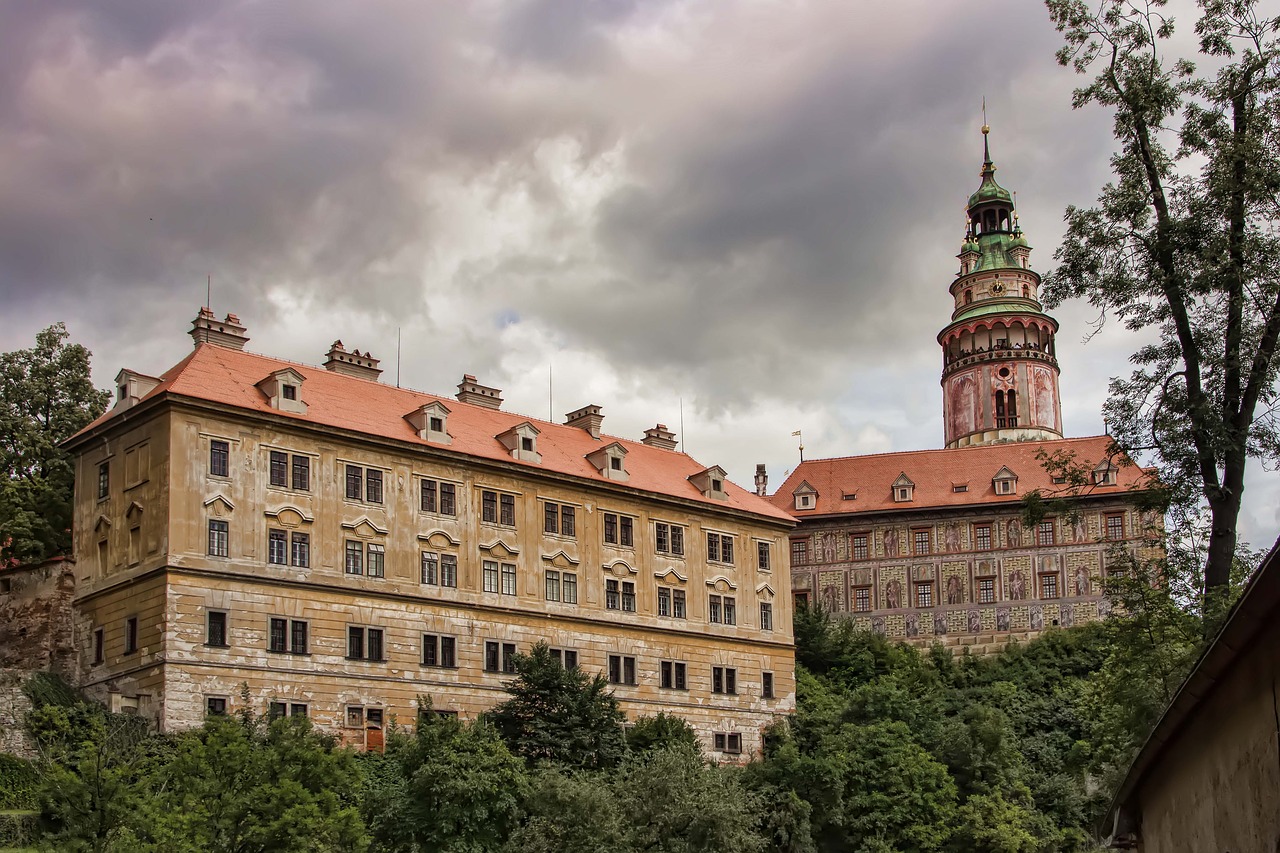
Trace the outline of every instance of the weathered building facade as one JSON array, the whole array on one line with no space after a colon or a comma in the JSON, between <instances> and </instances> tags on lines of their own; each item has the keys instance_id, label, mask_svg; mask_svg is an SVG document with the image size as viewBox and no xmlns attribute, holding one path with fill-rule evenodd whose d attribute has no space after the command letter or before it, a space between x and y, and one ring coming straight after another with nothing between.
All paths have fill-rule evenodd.
<instances>
[{"instance_id":1,"label":"weathered building facade","mask_svg":"<svg viewBox=\"0 0 1280 853\"><path fill-rule=\"evenodd\" d=\"M799 521L788 546L795 597L894 638L994 650L1014 638L1029 638L1052 626L1069 626L1107 613L1102 583L1118 548L1142 558L1156 555L1161 518L1137 511L1132 498L1148 484L1148 473L1114 451L1107 436L1063 439L1055 340L1059 324L1041 310L1038 275L1029 268L1030 249L1008 192L996 183L985 128L981 187L970 197L959 271L949 288L953 308L950 323L937 335L942 351L944 449L802 461L771 499ZM1047 497L1072 497L1073 508L1024 524L1023 497L1034 490ZM1041 455L1069 462L1084 477L1058 469L1050 474Z\"/></svg>"},{"instance_id":2,"label":"weathered building facade","mask_svg":"<svg viewBox=\"0 0 1280 853\"><path fill-rule=\"evenodd\" d=\"M353 743L376 747L389 720L413 723L419 695L430 696L434 711L472 717L503 699L513 655L545 640L565 663L607 675L629 718L664 711L687 718L714 754L750 754L759 748L762 727L795 707L790 583L783 555L792 519L676 449L675 437L660 424L636 442L604 435L600 407L584 406L560 425L502 411L500 392L466 376L453 400L379 383L376 359L335 343L322 370L246 352L243 325L202 311L192 329L196 350L161 377L121 371L114 408L68 443L77 458L75 525L77 638L85 687L115 704L154 717L162 729L184 726L240 705L242 689L257 712L305 714Z\"/></svg>"}]
</instances>

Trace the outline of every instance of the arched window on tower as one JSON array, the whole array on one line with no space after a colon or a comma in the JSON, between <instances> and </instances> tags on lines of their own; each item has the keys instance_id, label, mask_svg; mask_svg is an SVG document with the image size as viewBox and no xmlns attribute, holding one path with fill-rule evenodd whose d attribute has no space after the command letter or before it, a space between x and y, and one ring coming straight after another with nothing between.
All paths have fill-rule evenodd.
<instances>
[{"instance_id":1,"label":"arched window on tower","mask_svg":"<svg viewBox=\"0 0 1280 853\"><path fill-rule=\"evenodd\" d=\"M968 305L972 303L973 299L973 294L971 289L967 289L964 294L964 304Z\"/></svg>"},{"instance_id":2,"label":"arched window on tower","mask_svg":"<svg viewBox=\"0 0 1280 853\"><path fill-rule=\"evenodd\" d=\"M995 403L996 425L997 429L1017 427L1017 411L1016 392L1011 390L1006 392L1002 391L995 391Z\"/></svg>"},{"instance_id":3,"label":"arched window on tower","mask_svg":"<svg viewBox=\"0 0 1280 853\"><path fill-rule=\"evenodd\" d=\"M1022 298L1029 298L1029 286L1025 282L1022 286Z\"/></svg>"}]
</instances>

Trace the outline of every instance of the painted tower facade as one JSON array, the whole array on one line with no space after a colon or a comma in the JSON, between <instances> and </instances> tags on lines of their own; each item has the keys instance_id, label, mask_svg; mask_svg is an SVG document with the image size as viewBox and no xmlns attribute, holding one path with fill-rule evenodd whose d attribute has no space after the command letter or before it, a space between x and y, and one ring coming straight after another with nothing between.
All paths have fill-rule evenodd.
<instances>
[{"instance_id":1,"label":"painted tower facade","mask_svg":"<svg viewBox=\"0 0 1280 853\"><path fill-rule=\"evenodd\" d=\"M983 125L984 151L980 186L968 199L966 232L959 258L960 270L950 287L954 308L951 321L937 336L942 349L945 448L955 448L1009 441L1047 440L1063 438L1055 339L1059 324L1043 311L1039 298L1040 277L1029 266L1030 247L1019 225L1011 193L996 182L988 141L989 127Z\"/></svg>"}]
</instances>

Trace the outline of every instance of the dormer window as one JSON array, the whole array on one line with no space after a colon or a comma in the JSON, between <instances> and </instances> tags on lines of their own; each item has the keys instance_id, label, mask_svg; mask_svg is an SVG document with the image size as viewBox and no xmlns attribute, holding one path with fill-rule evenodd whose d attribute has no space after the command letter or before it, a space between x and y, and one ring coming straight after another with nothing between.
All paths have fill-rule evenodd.
<instances>
[{"instance_id":1,"label":"dormer window","mask_svg":"<svg viewBox=\"0 0 1280 853\"><path fill-rule=\"evenodd\" d=\"M1116 485L1118 470L1109 460L1103 460L1100 464L1093 469L1093 481L1095 485Z\"/></svg>"},{"instance_id":2,"label":"dormer window","mask_svg":"<svg viewBox=\"0 0 1280 853\"><path fill-rule=\"evenodd\" d=\"M793 491L793 504L795 509L800 510L807 510L815 508L818 494L815 488L806 481L802 481Z\"/></svg>"},{"instance_id":3,"label":"dormer window","mask_svg":"<svg viewBox=\"0 0 1280 853\"><path fill-rule=\"evenodd\" d=\"M610 459L610 469L614 471L622 471L622 459L618 457L614 457Z\"/></svg>"},{"instance_id":4,"label":"dormer window","mask_svg":"<svg viewBox=\"0 0 1280 853\"><path fill-rule=\"evenodd\" d=\"M282 388L283 399L292 401L296 401L297 399L298 386L290 384L285 384Z\"/></svg>"},{"instance_id":5,"label":"dormer window","mask_svg":"<svg viewBox=\"0 0 1280 853\"><path fill-rule=\"evenodd\" d=\"M128 395L128 385L123 384L118 387L117 402L122 401L126 399Z\"/></svg>"},{"instance_id":6,"label":"dormer window","mask_svg":"<svg viewBox=\"0 0 1280 853\"><path fill-rule=\"evenodd\" d=\"M796 498L796 509L807 509L812 508L814 504L812 495L798 495Z\"/></svg>"},{"instance_id":7,"label":"dormer window","mask_svg":"<svg viewBox=\"0 0 1280 853\"><path fill-rule=\"evenodd\" d=\"M590 453L585 457L601 476L611 480L626 482L629 478L629 474L626 469L625 460L628 452L625 446L620 442L615 441Z\"/></svg>"},{"instance_id":8,"label":"dormer window","mask_svg":"<svg viewBox=\"0 0 1280 853\"><path fill-rule=\"evenodd\" d=\"M414 428L420 438L434 444L450 445L452 440L447 431L447 420L450 410L442 403L438 401L432 401L404 416Z\"/></svg>"},{"instance_id":9,"label":"dormer window","mask_svg":"<svg viewBox=\"0 0 1280 853\"><path fill-rule=\"evenodd\" d=\"M1017 475L1006 467L1002 467L993 478L993 489L997 495L1012 495L1017 493Z\"/></svg>"},{"instance_id":10,"label":"dormer window","mask_svg":"<svg viewBox=\"0 0 1280 853\"><path fill-rule=\"evenodd\" d=\"M720 466L713 466L688 478L705 497L717 500L727 500L728 496L724 489L724 484L727 474Z\"/></svg>"},{"instance_id":11,"label":"dormer window","mask_svg":"<svg viewBox=\"0 0 1280 853\"><path fill-rule=\"evenodd\" d=\"M510 451L512 458L537 464L541 462L541 456L537 450L537 438L540 432L535 426L526 421L495 437Z\"/></svg>"},{"instance_id":12,"label":"dormer window","mask_svg":"<svg viewBox=\"0 0 1280 853\"><path fill-rule=\"evenodd\" d=\"M913 502L915 485L903 471L899 476L892 484L892 494L894 502Z\"/></svg>"},{"instance_id":13,"label":"dormer window","mask_svg":"<svg viewBox=\"0 0 1280 853\"><path fill-rule=\"evenodd\" d=\"M444 420L439 417L431 417L429 420L429 430L435 432L444 432Z\"/></svg>"},{"instance_id":14,"label":"dormer window","mask_svg":"<svg viewBox=\"0 0 1280 853\"><path fill-rule=\"evenodd\" d=\"M304 376L292 368L285 368L271 373L255 386L266 395L270 406L281 411L306 415L308 406L301 398L301 387L305 380Z\"/></svg>"}]
</instances>

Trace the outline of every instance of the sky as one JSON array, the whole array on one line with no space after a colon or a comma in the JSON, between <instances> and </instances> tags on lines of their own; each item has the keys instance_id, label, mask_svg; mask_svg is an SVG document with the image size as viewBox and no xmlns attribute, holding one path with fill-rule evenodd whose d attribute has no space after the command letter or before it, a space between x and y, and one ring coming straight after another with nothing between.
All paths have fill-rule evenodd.
<instances>
[{"instance_id":1,"label":"sky","mask_svg":"<svg viewBox=\"0 0 1280 853\"><path fill-rule=\"evenodd\" d=\"M1053 61L1060 39L1041 4L1017 0L967 4L917 0L872 4L808 0L709 3L650 0L479 2L276 0L265 2L44 0L0 5L0 319L6 349L29 346L38 330L59 320L94 353L94 382L108 388L120 367L160 374L192 347L186 333L209 288L214 311L240 315L255 351L317 365L334 339L382 358L383 380L450 396L465 372L503 390L505 409L552 420L591 402L603 406L605 432L635 438L658 421L679 432L689 453L749 487L757 463L766 463L774 489L797 462L800 429L808 458L942 446L939 331L948 322L966 199L978 184L984 97L998 181L1014 191L1037 271L1051 270L1067 205L1089 205L1109 176L1110 118L1101 108L1071 109L1071 89L1082 81ZM1069 435L1100 434L1108 378L1125 374L1137 340L1113 321L1085 342L1096 316L1086 304L1056 308L1064 422ZM1243 535L1261 548L1280 533L1280 477L1252 470L1241 521Z\"/></svg>"}]
</instances>

